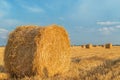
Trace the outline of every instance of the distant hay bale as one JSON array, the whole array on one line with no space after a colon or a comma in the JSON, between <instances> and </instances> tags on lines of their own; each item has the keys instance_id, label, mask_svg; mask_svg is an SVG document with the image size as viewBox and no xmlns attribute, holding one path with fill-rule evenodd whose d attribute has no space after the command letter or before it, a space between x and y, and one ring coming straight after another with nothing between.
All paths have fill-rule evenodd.
<instances>
[{"instance_id":1,"label":"distant hay bale","mask_svg":"<svg viewBox=\"0 0 120 80\"><path fill-rule=\"evenodd\" d=\"M32 26L22 26L15 29L9 36L8 42L6 46L4 58L6 70L10 73L11 76L20 77L36 75L38 75L42 77L49 77L53 76L57 74L61 74L65 72L69 69L70 61L70 43L67 32L66 33L65 29L59 26L55 25L51 25L49 26L44 27Z\"/></svg>"},{"instance_id":2,"label":"distant hay bale","mask_svg":"<svg viewBox=\"0 0 120 80\"><path fill-rule=\"evenodd\" d=\"M106 45L102 45L100 46L104 48L105 46Z\"/></svg>"},{"instance_id":3,"label":"distant hay bale","mask_svg":"<svg viewBox=\"0 0 120 80\"><path fill-rule=\"evenodd\" d=\"M109 49L112 48L112 43L109 43L105 45L105 48Z\"/></svg>"},{"instance_id":4,"label":"distant hay bale","mask_svg":"<svg viewBox=\"0 0 120 80\"><path fill-rule=\"evenodd\" d=\"M93 47L93 45L91 44L87 44L86 47L87 48L89 49Z\"/></svg>"},{"instance_id":5,"label":"distant hay bale","mask_svg":"<svg viewBox=\"0 0 120 80\"><path fill-rule=\"evenodd\" d=\"M85 48L85 45L81 45L82 48Z\"/></svg>"},{"instance_id":6,"label":"distant hay bale","mask_svg":"<svg viewBox=\"0 0 120 80\"><path fill-rule=\"evenodd\" d=\"M97 45L93 45L93 47L99 47Z\"/></svg>"}]
</instances>

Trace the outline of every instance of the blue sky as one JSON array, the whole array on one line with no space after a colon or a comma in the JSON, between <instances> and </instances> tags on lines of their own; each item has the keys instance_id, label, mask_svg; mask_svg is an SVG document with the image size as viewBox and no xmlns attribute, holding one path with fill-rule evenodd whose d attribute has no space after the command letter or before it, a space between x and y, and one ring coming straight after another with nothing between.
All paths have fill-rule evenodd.
<instances>
[{"instance_id":1,"label":"blue sky","mask_svg":"<svg viewBox=\"0 0 120 80\"><path fill-rule=\"evenodd\" d=\"M102 44L112 42L110 43L116 44L120 44L120 0L0 0L0 45L5 45L8 37L9 32L10 32L16 28L16 26L25 25L37 25L44 26L53 24L57 24L66 27L64 28L68 31L71 42L73 44L79 45L80 44L85 44L89 43L96 44Z\"/></svg>"}]
</instances>

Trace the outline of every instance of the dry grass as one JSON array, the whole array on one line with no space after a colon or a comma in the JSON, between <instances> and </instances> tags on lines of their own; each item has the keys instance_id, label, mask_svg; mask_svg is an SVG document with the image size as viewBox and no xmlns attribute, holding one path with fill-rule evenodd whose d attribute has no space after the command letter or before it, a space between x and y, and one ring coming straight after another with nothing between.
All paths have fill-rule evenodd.
<instances>
[{"instance_id":1,"label":"dry grass","mask_svg":"<svg viewBox=\"0 0 120 80\"><path fill-rule=\"evenodd\" d=\"M4 51L4 47L0 47L0 65L4 64L3 63L3 57L4 53L3 55Z\"/></svg>"},{"instance_id":2,"label":"dry grass","mask_svg":"<svg viewBox=\"0 0 120 80\"><path fill-rule=\"evenodd\" d=\"M53 77L45 78L40 78L39 76L27 77L21 79L11 78L7 79L10 80L120 80L120 46L113 46L112 49L106 49L100 46L99 47L95 47L91 49L86 49L78 46L74 46L72 47L71 48L72 55L71 59L71 63L70 70L66 73L63 75L57 75ZM3 58L3 52L4 48L0 48L1 52L0 55L1 53L0 60L1 58L0 62L2 66L3 64L2 60ZM8 76L4 76L3 78L2 76L2 79L7 77ZM5 74L4 71L3 73Z\"/></svg>"}]
</instances>

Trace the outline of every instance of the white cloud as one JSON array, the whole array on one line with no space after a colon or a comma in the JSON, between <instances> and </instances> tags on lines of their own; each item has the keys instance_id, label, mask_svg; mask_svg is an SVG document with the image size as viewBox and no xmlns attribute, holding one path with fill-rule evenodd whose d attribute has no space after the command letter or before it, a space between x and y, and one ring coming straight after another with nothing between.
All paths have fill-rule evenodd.
<instances>
[{"instance_id":1,"label":"white cloud","mask_svg":"<svg viewBox=\"0 0 120 80\"><path fill-rule=\"evenodd\" d=\"M44 12L45 11L41 8L37 6L32 6L22 5L22 7L31 12L38 13Z\"/></svg>"},{"instance_id":2,"label":"white cloud","mask_svg":"<svg viewBox=\"0 0 120 80\"><path fill-rule=\"evenodd\" d=\"M61 21L64 21L65 20L64 17L59 17L57 18Z\"/></svg>"},{"instance_id":3,"label":"white cloud","mask_svg":"<svg viewBox=\"0 0 120 80\"><path fill-rule=\"evenodd\" d=\"M3 28L0 28L0 38L5 39L7 38L9 31Z\"/></svg>"},{"instance_id":4,"label":"white cloud","mask_svg":"<svg viewBox=\"0 0 120 80\"><path fill-rule=\"evenodd\" d=\"M12 6L5 0L0 0L0 7L4 9L5 8L10 8Z\"/></svg>"},{"instance_id":5,"label":"white cloud","mask_svg":"<svg viewBox=\"0 0 120 80\"><path fill-rule=\"evenodd\" d=\"M111 25L115 25L120 24L120 22L114 22L110 21L106 21L104 22L97 22L98 25L104 25L106 26L109 25L107 26Z\"/></svg>"},{"instance_id":6,"label":"white cloud","mask_svg":"<svg viewBox=\"0 0 120 80\"><path fill-rule=\"evenodd\" d=\"M105 27L101 28L97 31L99 31L106 35L110 34L111 30L109 28Z\"/></svg>"},{"instance_id":7,"label":"white cloud","mask_svg":"<svg viewBox=\"0 0 120 80\"><path fill-rule=\"evenodd\" d=\"M10 26L16 25L17 24L21 24L21 22L15 19L6 19L2 22L5 23Z\"/></svg>"},{"instance_id":8,"label":"white cloud","mask_svg":"<svg viewBox=\"0 0 120 80\"><path fill-rule=\"evenodd\" d=\"M21 25L23 23L21 21L14 19L1 19L3 20L0 19L1 20L0 27L13 27L17 25Z\"/></svg>"},{"instance_id":9,"label":"white cloud","mask_svg":"<svg viewBox=\"0 0 120 80\"><path fill-rule=\"evenodd\" d=\"M4 15L4 13L0 11L0 17L1 19Z\"/></svg>"},{"instance_id":10,"label":"white cloud","mask_svg":"<svg viewBox=\"0 0 120 80\"><path fill-rule=\"evenodd\" d=\"M9 4L11 3L9 3L5 0L0 0L0 18L4 17L5 15L9 14L9 12L12 6Z\"/></svg>"},{"instance_id":11,"label":"white cloud","mask_svg":"<svg viewBox=\"0 0 120 80\"><path fill-rule=\"evenodd\" d=\"M98 31L102 32L103 34L108 35L113 32L118 31L116 30L120 29L120 25L116 25L118 26L107 27L103 27L98 29Z\"/></svg>"},{"instance_id":12,"label":"white cloud","mask_svg":"<svg viewBox=\"0 0 120 80\"><path fill-rule=\"evenodd\" d=\"M116 29L120 29L120 25L118 25L114 27L118 28Z\"/></svg>"}]
</instances>

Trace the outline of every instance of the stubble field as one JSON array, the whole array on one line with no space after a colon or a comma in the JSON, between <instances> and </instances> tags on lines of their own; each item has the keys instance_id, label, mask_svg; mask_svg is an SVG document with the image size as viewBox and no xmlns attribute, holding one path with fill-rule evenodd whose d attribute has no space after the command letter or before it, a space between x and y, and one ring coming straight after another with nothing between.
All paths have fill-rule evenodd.
<instances>
[{"instance_id":1,"label":"stubble field","mask_svg":"<svg viewBox=\"0 0 120 80\"><path fill-rule=\"evenodd\" d=\"M3 58L4 54L4 49L5 49L4 47L0 47L0 80L120 80L120 46L115 46L110 49L105 49L105 48L100 46L94 47L90 49L83 48L80 46L72 46L71 49L71 54L72 52L71 59L71 63L70 70L66 73L63 75L57 75L53 77L47 78L41 78L38 76L26 77L22 79L10 78L8 73L5 71Z\"/></svg>"}]
</instances>

